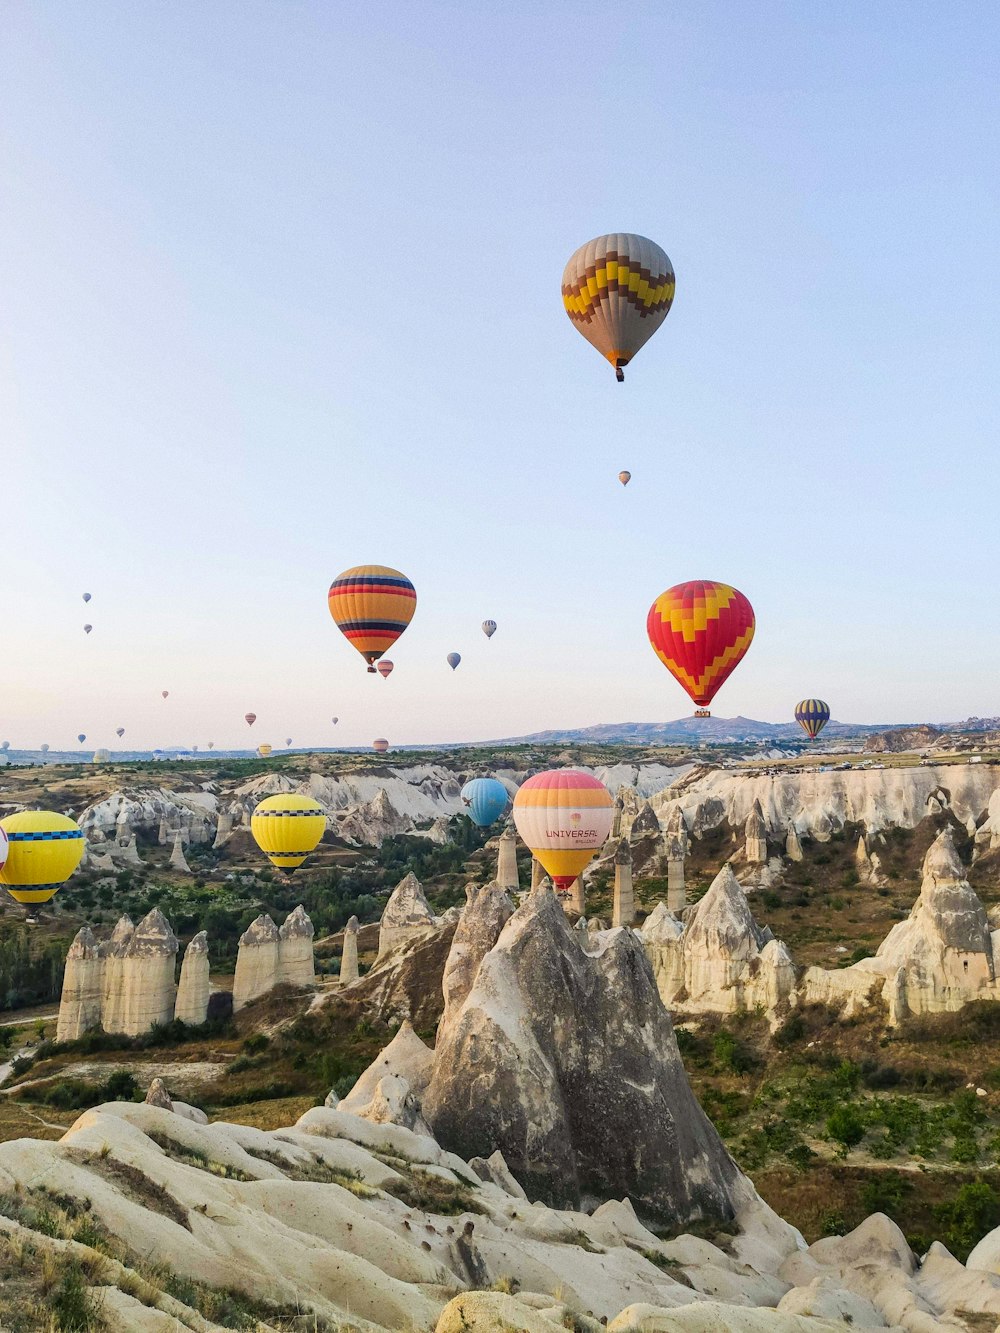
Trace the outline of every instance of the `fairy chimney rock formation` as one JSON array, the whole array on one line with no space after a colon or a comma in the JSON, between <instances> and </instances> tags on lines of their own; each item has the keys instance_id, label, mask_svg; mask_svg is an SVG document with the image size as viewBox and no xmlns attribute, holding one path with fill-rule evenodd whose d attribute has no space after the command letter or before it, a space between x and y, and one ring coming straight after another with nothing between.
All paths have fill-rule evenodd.
<instances>
[{"instance_id":1,"label":"fairy chimney rock formation","mask_svg":"<svg viewBox=\"0 0 1000 1333\"><path fill-rule=\"evenodd\" d=\"M119 837L109 853L115 861L126 866L141 867L143 863L139 855L134 833L129 833L127 837Z\"/></svg>"},{"instance_id":2,"label":"fairy chimney rock formation","mask_svg":"<svg viewBox=\"0 0 1000 1333\"><path fill-rule=\"evenodd\" d=\"M745 823L745 839L744 858L748 864L765 864L767 860L766 833L766 828L759 800L755 800Z\"/></svg>"},{"instance_id":3,"label":"fairy chimney rock formation","mask_svg":"<svg viewBox=\"0 0 1000 1333\"><path fill-rule=\"evenodd\" d=\"M56 1041L76 1040L85 1032L100 1025L101 1015L103 963L96 940L89 926L83 926L76 935L67 953L57 1025Z\"/></svg>"},{"instance_id":4,"label":"fairy chimney rock formation","mask_svg":"<svg viewBox=\"0 0 1000 1333\"><path fill-rule=\"evenodd\" d=\"M396 887L387 902L380 923L378 957L382 957L401 945L414 939L434 928L436 923L419 881L412 872L408 872Z\"/></svg>"},{"instance_id":5,"label":"fairy chimney rock formation","mask_svg":"<svg viewBox=\"0 0 1000 1333\"><path fill-rule=\"evenodd\" d=\"M189 941L183 956L175 1005L174 1017L189 1026L201 1026L206 1020L210 990L208 945L206 931L200 931Z\"/></svg>"},{"instance_id":6,"label":"fairy chimney rock formation","mask_svg":"<svg viewBox=\"0 0 1000 1333\"><path fill-rule=\"evenodd\" d=\"M279 980L295 986L314 986L316 982L313 947L314 928L301 903L288 915L279 932Z\"/></svg>"},{"instance_id":7,"label":"fairy chimney rock formation","mask_svg":"<svg viewBox=\"0 0 1000 1333\"><path fill-rule=\"evenodd\" d=\"M233 813L227 810L219 812L215 838L213 842L213 849L220 849L231 839L234 823Z\"/></svg>"},{"instance_id":8,"label":"fairy chimney rock formation","mask_svg":"<svg viewBox=\"0 0 1000 1333\"><path fill-rule=\"evenodd\" d=\"M280 977L279 945L280 941L278 928L268 914L260 914L240 938L233 987L233 1011L237 1012L251 1001L273 989Z\"/></svg>"},{"instance_id":9,"label":"fairy chimney rock formation","mask_svg":"<svg viewBox=\"0 0 1000 1333\"><path fill-rule=\"evenodd\" d=\"M615 868L612 921L612 926L631 926L635 917L631 848L628 839L623 837L619 839L614 858Z\"/></svg>"},{"instance_id":10,"label":"fairy chimney rock formation","mask_svg":"<svg viewBox=\"0 0 1000 1333\"><path fill-rule=\"evenodd\" d=\"M634 841L644 837L659 837L661 830L659 821L648 799L641 806L631 825L630 838Z\"/></svg>"},{"instance_id":11,"label":"fairy chimney rock formation","mask_svg":"<svg viewBox=\"0 0 1000 1333\"><path fill-rule=\"evenodd\" d=\"M103 964L101 1016L101 1025L106 1033L124 1032L124 953L134 931L134 926L128 915L123 915L117 923L109 940L99 946Z\"/></svg>"},{"instance_id":12,"label":"fairy chimney rock formation","mask_svg":"<svg viewBox=\"0 0 1000 1333\"><path fill-rule=\"evenodd\" d=\"M749 1187L689 1089L670 1020L661 1002L638 934L623 928L593 936L584 949L551 890L532 891L503 926L494 945L485 953L463 998L472 969L464 967L437 1036L432 1075L421 1109L441 1145L467 1158L489 1156L499 1150L530 1198L574 1209L627 1194L639 1214L681 1225L693 1218L731 1219ZM479 894L467 903L462 925L472 931L475 915L495 913L496 898ZM497 922L484 928L483 944L488 941Z\"/></svg>"},{"instance_id":13,"label":"fairy chimney rock formation","mask_svg":"<svg viewBox=\"0 0 1000 1333\"><path fill-rule=\"evenodd\" d=\"M191 874L190 868L184 854L184 846L182 830L178 828L175 832L172 851L169 860L170 868L180 873Z\"/></svg>"},{"instance_id":14,"label":"fairy chimney rock formation","mask_svg":"<svg viewBox=\"0 0 1000 1333\"><path fill-rule=\"evenodd\" d=\"M801 862L803 858L803 852L799 835L795 826L791 825L787 832L785 849L786 855L790 860L797 862Z\"/></svg>"},{"instance_id":15,"label":"fairy chimney rock formation","mask_svg":"<svg viewBox=\"0 0 1000 1333\"><path fill-rule=\"evenodd\" d=\"M160 1077L154 1077L149 1086L145 1099L145 1104L173 1112L173 1104L165 1084Z\"/></svg>"},{"instance_id":16,"label":"fairy chimney rock formation","mask_svg":"<svg viewBox=\"0 0 1000 1333\"><path fill-rule=\"evenodd\" d=\"M173 1019L175 1004L174 971L178 942L165 918L158 908L153 908L136 926L122 954L122 1006L121 1031L128 1035L139 1035L154 1026L167 1024Z\"/></svg>"},{"instance_id":17,"label":"fairy chimney rock formation","mask_svg":"<svg viewBox=\"0 0 1000 1333\"><path fill-rule=\"evenodd\" d=\"M340 970L340 985L348 985L357 980L359 976L358 955L358 937L359 923L357 915L350 918L345 927Z\"/></svg>"},{"instance_id":18,"label":"fairy chimney rock formation","mask_svg":"<svg viewBox=\"0 0 1000 1333\"><path fill-rule=\"evenodd\" d=\"M505 888L495 881L483 886L472 884L466 885L466 908L459 920L445 966L442 982L444 1001L443 1023L447 1023L465 1001L474 983L482 960L493 947L514 910L514 905Z\"/></svg>"},{"instance_id":19,"label":"fairy chimney rock formation","mask_svg":"<svg viewBox=\"0 0 1000 1333\"><path fill-rule=\"evenodd\" d=\"M664 829L665 850L667 865L667 906L671 912L680 911L686 904L686 895L684 866L688 851L688 839L687 828L681 806L675 802L670 808Z\"/></svg>"},{"instance_id":20,"label":"fairy chimney rock formation","mask_svg":"<svg viewBox=\"0 0 1000 1333\"><path fill-rule=\"evenodd\" d=\"M641 936L646 954L650 962L658 990L664 1005L669 1008L684 990L684 977L683 924L670 911L665 903L660 902L642 925Z\"/></svg>"},{"instance_id":21,"label":"fairy chimney rock formation","mask_svg":"<svg viewBox=\"0 0 1000 1333\"><path fill-rule=\"evenodd\" d=\"M859 872L866 874L870 873L871 867L869 851L865 837L862 834L859 838L855 854L855 859Z\"/></svg>"},{"instance_id":22,"label":"fairy chimney rock formation","mask_svg":"<svg viewBox=\"0 0 1000 1333\"><path fill-rule=\"evenodd\" d=\"M517 849L516 833L512 827L506 826L500 836L498 842L498 856L497 873L495 882L505 888L516 892L519 888L519 879L516 853Z\"/></svg>"},{"instance_id":23,"label":"fairy chimney rock formation","mask_svg":"<svg viewBox=\"0 0 1000 1333\"><path fill-rule=\"evenodd\" d=\"M567 912L572 912L582 916L586 909L586 895L582 872L571 884L564 902L564 907Z\"/></svg>"},{"instance_id":24,"label":"fairy chimney rock formation","mask_svg":"<svg viewBox=\"0 0 1000 1333\"><path fill-rule=\"evenodd\" d=\"M533 891L545 877L545 869L534 855L531 862L531 880L530 887Z\"/></svg>"}]
</instances>

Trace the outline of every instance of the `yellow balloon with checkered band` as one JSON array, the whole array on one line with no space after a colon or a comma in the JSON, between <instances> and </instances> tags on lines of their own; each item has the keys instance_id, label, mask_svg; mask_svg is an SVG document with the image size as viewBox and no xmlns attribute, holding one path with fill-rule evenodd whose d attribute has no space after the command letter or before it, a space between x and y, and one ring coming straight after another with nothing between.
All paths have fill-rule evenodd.
<instances>
[{"instance_id":1,"label":"yellow balloon with checkered band","mask_svg":"<svg viewBox=\"0 0 1000 1333\"><path fill-rule=\"evenodd\" d=\"M614 233L595 238L579 248L568 261L562 278L562 295L566 313L577 329L615 368L617 380L624 381L624 368L666 319L675 295L675 277L671 262L659 245L643 236L627 233Z\"/></svg>"},{"instance_id":2,"label":"yellow balloon with checkered band","mask_svg":"<svg viewBox=\"0 0 1000 1333\"><path fill-rule=\"evenodd\" d=\"M251 818L251 832L258 846L268 857L274 866L290 874L299 867L320 842L326 827L326 817L321 806L312 798L293 793L285 793L266 798L256 808Z\"/></svg>"},{"instance_id":3,"label":"yellow balloon with checkered band","mask_svg":"<svg viewBox=\"0 0 1000 1333\"><path fill-rule=\"evenodd\" d=\"M85 847L85 836L77 824L67 816L51 811L24 811L5 817L0 823L7 842L7 857L0 871L0 881L16 901L25 904L37 904L49 901L80 864Z\"/></svg>"}]
</instances>

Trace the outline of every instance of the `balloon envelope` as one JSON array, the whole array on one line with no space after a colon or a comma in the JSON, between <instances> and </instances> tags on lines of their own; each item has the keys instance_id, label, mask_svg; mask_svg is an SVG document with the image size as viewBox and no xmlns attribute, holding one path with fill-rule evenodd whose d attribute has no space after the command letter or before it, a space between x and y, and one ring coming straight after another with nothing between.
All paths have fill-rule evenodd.
<instances>
[{"instance_id":1,"label":"balloon envelope","mask_svg":"<svg viewBox=\"0 0 1000 1333\"><path fill-rule=\"evenodd\" d=\"M17 901L23 903L39 903L48 901L77 867L83 855L85 842L83 833L75 822L64 815L49 811L22 811L0 821L7 845L7 856L0 872L0 881Z\"/></svg>"},{"instance_id":2,"label":"balloon envelope","mask_svg":"<svg viewBox=\"0 0 1000 1333\"><path fill-rule=\"evenodd\" d=\"M619 471L618 478L623 486L627 486L627 485L631 479L631 474L628 470Z\"/></svg>"},{"instance_id":3,"label":"balloon envelope","mask_svg":"<svg viewBox=\"0 0 1000 1333\"><path fill-rule=\"evenodd\" d=\"M461 655L456 652L452 652L447 655L446 661L454 671L461 662Z\"/></svg>"},{"instance_id":4,"label":"balloon envelope","mask_svg":"<svg viewBox=\"0 0 1000 1333\"><path fill-rule=\"evenodd\" d=\"M246 721L248 725L252 726L256 719L257 714L249 712L244 715Z\"/></svg>"},{"instance_id":5,"label":"balloon envelope","mask_svg":"<svg viewBox=\"0 0 1000 1333\"><path fill-rule=\"evenodd\" d=\"M264 743L257 747L257 752L259 756L264 758L269 757L272 752L272 745Z\"/></svg>"},{"instance_id":6,"label":"balloon envelope","mask_svg":"<svg viewBox=\"0 0 1000 1333\"><path fill-rule=\"evenodd\" d=\"M292 742L292 738L288 737L290 738L286 738L286 747L287 747L291 746Z\"/></svg>"},{"instance_id":7,"label":"balloon envelope","mask_svg":"<svg viewBox=\"0 0 1000 1333\"><path fill-rule=\"evenodd\" d=\"M41 753L47 753L50 748L49 744L45 743L40 746Z\"/></svg>"},{"instance_id":8,"label":"balloon envelope","mask_svg":"<svg viewBox=\"0 0 1000 1333\"><path fill-rule=\"evenodd\" d=\"M208 742L208 746L209 750L214 749L214 744L213 740Z\"/></svg>"},{"instance_id":9,"label":"balloon envelope","mask_svg":"<svg viewBox=\"0 0 1000 1333\"><path fill-rule=\"evenodd\" d=\"M567 890L608 838L613 823L614 809L612 798L604 785L594 777L579 770L557 769L539 773L522 784L514 799L513 816L518 833L561 891Z\"/></svg>"},{"instance_id":10,"label":"balloon envelope","mask_svg":"<svg viewBox=\"0 0 1000 1333\"><path fill-rule=\"evenodd\" d=\"M162 691L161 692L162 698L166 699L169 695L169 691L168 690L164 690Z\"/></svg>"},{"instance_id":11,"label":"balloon envelope","mask_svg":"<svg viewBox=\"0 0 1000 1333\"><path fill-rule=\"evenodd\" d=\"M372 747L375 752L379 754L383 754L386 753L389 747L389 742L384 738L377 738L373 743Z\"/></svg>"},{"instance_id":12,"label":"balloon envelope","mask_svg":"<svg viewBox=\"0 0 1000 1333\"><path fill-rule=\"evenodd\" d=\"M86 739L86 734L78 734L78 741L82 744Z\"/></svg>"},{"instance_id":13,"label":"balloon envelope","mask_svg":"<svg viewBox=\"0 0 1000 1333\"><path fill-rule=\"evenodd\" d=\"M391 674L394 668L394 663L388 659L383 659L377 663L377 670L384 680Z\"/></svg>"},{"instance_id":14,"label":"balloon envelope","mask_svg":"<svg viewBox=\"0 0 1000 1333\"><path fill-rule=\"evenodd\" d=\"M374 664L391 646L407 627L413 616L416 604L416 592L410 580L397 569L375 565L353 567L339 575L331 584L328 595L329 610L339 629L365 659L370 671L374 671Z\"/></svg>"},{"instance_id":15,"label":"balloon envelope","mask_svg":"<svg viewBox=\"0 0 1000 1333\"><path fill-rule=\"evenodd\" d=\"M82 596L85 603L89 603L91 599L91 595L89 592L85 592Z\"/></svg>"},{"instance_id":16,"label":"balloon envelope","mask_svg":"<svg viewBox=\"0 0 1000 1333\"><path fill-rule=\"evenodd\" d=\"M2 744L2 747L3 751L7 751L10 747L10 742L5 740Z\"/></svg>"},{"instance_id":17,"label":"balloon envelope","mask_svg":"<svg viewBox=\"0 0 1000 1333\"><path fill-rule=\"evenodd\" d=\"M339 719L337 716L333 716L332 718L332 722L335 726L338 723Z\"/></svg>"},{"instance_id":18,"label":"balloon envelope","mask_svg":"<svg viewBox=\"0 0 1000 1333\"><path fill-rule=\"evenodd\" d=\"M729 585L708 581L693 581L674 586L660 595L653 604L647 616L647 631L650 642L657 656L700 708L707 707L718 690L744 656L754 636L755 620L752 606L744 595Z\"/></svg>"},{"instance_id":19,"label":"balloon envelope","mask_svg":"<svg viewBox=\"0 0 1000 1333\"><path fill-rule=\"evenodd\" d=\"M795 707L794 714L796 720L803 728L811 739L815 738L828 722L831 715L829 706L823 701L818 699L807 699L799 702Z\"/></svg>"},{"instance_id":20,"label":"balloon envelope","mask_svg":"<svg viewBox=\"0 0 1000 1333\"><path fill-rule=\"evenodd\" d=\"M259 847L276 867L288 873L294 871L318 845L326 828L326 817L320 805L313 799L299 794L287 793L269 797L259 803L251 817L251 832Z\"/></svg>"},{"instance_id":21,"label":"balloon envelope","mask_svg":"<svg viewBox=\"0 0 1000 1333\"><path fill-rule=\"evenodd\" d=\"M117 736L120 738L125 734L125 728L119 727L116 731Z\"/></svg>"},{"instance_id":22,"label":"balloon envelope","mask_svg":"<svg viewBox=\"0 0 1000 1333\"><path fill-rule=\"evenodd\" d=\"M618 380L624 380L623 368L657 330L667 316L674 297L675 277L669 258L655 242L635 234L619 233L600 236L580 247L568 260L561 283L565 311L578 330L615 368Z\"/></svg>"},{"instance_id":23,"label":"balloon envelope","mask_svg":"<svg viewBox=\"0 0 1000 1333\"><path fill-rule=\"evenodd\" d=\"M486 827L494 823L503 813L510 799L507 790L498 779L479 777L467 782L460 793L466 815L479 827Z\"/></svg>"},{"instance_id":24,"label":"balloon envelope","mask_svg":"<svg viewBox=\"0 0 1000 1333\"><path fill-rule=\"evenodd\" d=\"M84 624L84 632L89 635L93 628L92 624Z\"/></svg>"},{"instance_id":25,"label":"balloon envelope","mask_svg":"<svg viewBox=\"0 0 1000 1333\"><path fill-rule=\"evenodd\" d=\"M482 629L487 638L491 638L497 629L497 623L493 620L489 619L482 622Z\"/></svg>"}]
</instances>

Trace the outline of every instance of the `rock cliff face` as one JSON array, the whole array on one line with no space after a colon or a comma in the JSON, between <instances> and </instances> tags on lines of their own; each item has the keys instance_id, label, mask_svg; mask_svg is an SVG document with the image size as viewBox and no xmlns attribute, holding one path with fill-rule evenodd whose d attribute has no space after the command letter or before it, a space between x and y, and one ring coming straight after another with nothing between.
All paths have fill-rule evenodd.
<instances>
[{"instance_id":1,"label":"rock cliff face","mask_svg":"<svg viewBox=\"0 0 1000 1333\"><path fill-rule=\"evenodd\" d=\"M163 914L155 907L136 926L122 954L122 986L123 994L121 1031L128 1035L140 1035L154 1026L168 1024L174 1016L175 998L174 971L178 942Z\"/></svg>"},{"instance_id":2,"label":"rock cliff face","mask_svg":"<svg viewBox=\"0 0 1000 1333\"><path fill-rule=\"evenodd\" d=\"M175 1018L191 1026L199 1026L206 1021L210 987L210 974L207 935L205 931L201 931L190 940L185 951L182 963L174 1013Z\"/></svg>"},{"instance_id":3,"label":"rock cliff face","mask_svg":"<svg viewBox=\"0 0 1000 1333\"><path fill-rule=\"evenodd\" d=\"M930 746L942 736L942 731L928 725L922 725L913 727L892 729L874 734L866 737L863 748L867 753L901 753L906 751L924 749Z\"/></svg>"},{"instance_id":4,"label":"rock cliff face","mask_svg":"<svg viewBox=\"0 0 1000 1333\"><path fill-rule=\"evenodd\" d=\"M463 926L482 911L484 921L477 951L500 929L495 943L484 953L468 991L471 956L451 970L448 1019L440 1024L432 1077L423 1104L424 1116L442 1142L465 1155L485 1157L499 1149L522 1186L550 1202L578 1204L628 1194L642 1212L676 1222L698 1217L731 1217L749 1188L692 1095L681 1064L670 1020L661 1002L640 941L629 929L616 929L591 937L586 949L549 889L536 889L505 923L495 896L467 903Z\"/></svg>"},{"instance_id":5,"label":"rock cliff face","mask_svg":"<svg viewBox=\"0 0 1000 1333\"><path fill-rule=\"evenodd\" d=\"M100 1026L101 1016L103 963L94 935L87 925L76 934L67 954L56 1034L56 1041L76 1040L87 1030Z\"/></svg>"},{"instance_id":6,"label":"rock cliff face","mask_svg":"<svg viewBox=\"0 0 1000 1333\"><path fill-rule=\"evenodd\" d=\"M413 873L409 872L396 887L387 902L380 922L379 951L380 958L414 937L414 933L424 933L435 928L436 920L425 898L421 884Z\"/></svg>"}]
</instances>

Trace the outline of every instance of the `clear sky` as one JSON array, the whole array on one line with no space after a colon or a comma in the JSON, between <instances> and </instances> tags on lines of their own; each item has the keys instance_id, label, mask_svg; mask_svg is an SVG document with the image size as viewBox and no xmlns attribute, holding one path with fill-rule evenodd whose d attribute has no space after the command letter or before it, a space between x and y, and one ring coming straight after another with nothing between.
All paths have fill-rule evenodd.
<instances>
[{"instance_id":1,"label":"clear sky","mask_svg":"<svg viewBox=\"0 0 1000 1333\"><path fill-rule=\"evenodd\" d=\"M645 612L662 589L690 577L732 582L752 599L759 627L749 655L715 700L714 712L785 721L800 696L823 696L843 721L941 720L1000 712L997 528L1000 9L988 0L587 4L180 0L173 4L6 0L0 74L3 195L0 219L3 638L0 654L0 733L16 746L112 743L121 724L131 745L432 741L491 738L549 727L675 718L692 706L647 646ZM664 246L678 274L674 309L621 384L563 314L559 288L565 259L592 235L637 230ZM368 561L400 567L418 587L419 605L388 682L368 675L325 609L328 583L343 568ZM501 626L489 643L478 628L485 616Z\"/></svg>"}]
</instances>

